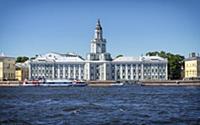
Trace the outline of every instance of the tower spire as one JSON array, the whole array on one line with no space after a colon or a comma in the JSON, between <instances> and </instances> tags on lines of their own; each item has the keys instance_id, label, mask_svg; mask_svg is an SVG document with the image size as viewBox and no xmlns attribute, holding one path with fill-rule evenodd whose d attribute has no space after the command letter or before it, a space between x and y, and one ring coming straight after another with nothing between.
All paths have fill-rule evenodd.
<instances>
[{"instance_id":1,"label":"tower spire","mask_svg":"<svg viewBox=\"0 0 200 125\"><path fill-rule=\"evenodd\" d=\"M100 23L100 19L98 19L97 22L96 26L96 30L102 30L101 24Z\"/></svg>"},{"instance_id":2,"label":"tower spire","mask_svg":"<svg viewBox=\"0 0 200 125\"><path fill-rule=\"evenodd\" d=\"M97 24L100 25L100 19L98 17Z\"/></svg>"},{"instance_id":3,"label":"tower spire","mask_svg":"<svg viewBox=\"0 0 200 125\"><path fill-rule=\"evenodd\" d=\"M102 28L100 23L100 19L98 19L97 22L95 30L95 37L94 35L95 39L101 39L102 41L103 37L103 33Z\"/></svg>"}]
</instances>

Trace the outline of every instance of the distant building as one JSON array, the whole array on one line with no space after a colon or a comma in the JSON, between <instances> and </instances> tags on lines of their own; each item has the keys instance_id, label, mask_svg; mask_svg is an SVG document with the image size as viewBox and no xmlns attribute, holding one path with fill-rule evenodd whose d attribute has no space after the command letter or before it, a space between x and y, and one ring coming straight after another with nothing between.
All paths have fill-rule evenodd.
<instances>
[{"instance_id":1,"label":"distant building","mask_svg":"<svg viewBox=\"0 0 200 125\"><path fill-rule=\"evenodd\" d=\"M40 55L35 59L30 61L29 74L30 79L44 79L42 78L49 79L84 79L84 65L85 63L83 58L77 55L73 54L65 54L53 53L49 53L44 55Z\"/></svg>"},{"instance_id":2,"label":"distant building","mask_svg":"<svg viewBox=\"0 0 200 125\"><path fill-rule=\"evenodd\" d=\"M115 79L113 80L167 80L168 77L167 72L167 60L163 58L156 56L143 56L139 57L120 57L112 61L112 70L114 70L112 77Z\"/></svg>"},{"instance_id":3,"label":"distant building","mask_svg":"<svg viewBox=\"0 0 200 125\"><path fill-rule=\"evenodd\" d=\"M15 58L12 57L0 56L0 81L9 80L15 80Z\"/></svg>"},{"instance_id":4,"label":"distant building","mask_svg":"<svg viewBox=\"0 0 200 125\"><path fill-rule=\"evenodd\" d=\"M28 61L27 61L23 63L16 63L16 64L15 79L19 81L22 81L26 79L29 79L29 70Z\"/></svg>"},{"instance_id":5,"label":"distant building","mask_svg":"<svg viewBox=\"0 0 200 125\"><path fill-rule=\"evenodd\" d=\"M130 57L120 57L112 60L111 54L106 51L106 39L103 38L103 32L99 19L96 25L94 37L91 42L90 51L87 55L86 59L85 59L78 55L74 54L68 54L50 53L43 55L39 55L35 60L31 60L29 69L30 79L38 79L42 78L49 79L74 79L95 80L165 80L168 78L167 71L167 63L168 63L167 59L162 58L157 56L152 56Z\"/></svg>"},{"instance_id":6,"label":"distant building","mask_svg":"<svg viewBox=\"0 0 200 125\"><path fill-rule=\"evenodd\" d=\"M189 58L185 59L185 76L186 80L187 78L189 79L196 78L200 78L200 56L195 54L196 53L191 53L190 55L189 53Z\"/></svg>"}]
</instances>

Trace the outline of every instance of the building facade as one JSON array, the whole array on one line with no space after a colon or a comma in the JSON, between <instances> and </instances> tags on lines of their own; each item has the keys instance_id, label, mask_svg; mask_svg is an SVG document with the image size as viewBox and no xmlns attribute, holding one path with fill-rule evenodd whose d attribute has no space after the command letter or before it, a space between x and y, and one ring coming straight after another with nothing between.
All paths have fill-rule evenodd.
<instances>
[{"instance_id":1,"label":"building facade","mask_svg":"<svg viewBox=\"0 0 200 125\"><path fill-rule=\"evenodd\" d=\"M16 68L15 75L15 79L19 81L23 81L24 80L29 79L29 70L28 65L29 61L27 61L23 63L17 63L15 64Z\"/></svg>"},{"instance_id":2,"label":"building facade","mask_svg":"<svg viewBox=\"0 0 200 125\"><path fill-rule=\"evenodd\" d=\"M193 78L200 78L200 58L198 55L197 57L195 53L191 53L189 56L189 58L185 59L185 77L186 79Z\"/></svg>"},{"instance_id":3,"label":"building facade","mask_svg":"<svg viewBox=\"0 0 200 125\"><path fill-rule=\"evenodd\" d=\"M53 53L49 53L44 55L39 55L36 59L32 60L31 61L29 67L29 78L32 79L44 79L42 78L49 79L84 79L84 59L77 55L71 54L65 54Z\"/></svg>"},{"instance_id":4,"label":"building facade","mask_svg":"<svg viewBox=\"0 0 200 125\"><path fill-rule=\"evenodd\" d=\"M168 78L167 73L167 60L163 58L156 56L143 56L135 58L133 57L121 57L112 59L111 54L106 51L106 40L103 36L103 30L100 23L98 19L95 30L94 37L91 41L90 51L87 55L85 59L78 55L74 54L69 54L49 53L44 55L40 55L35 59L30 61L29 72L29 79L38 79L42 78L47 79L69 79L90 80L153 80L151 79L160 80L165 80Z\"/></svg>"},{"instance_id":5,"label":"building facade","mask_svg":"<svg viewBox=\"0 0 200 125\"><path fill-rule=\"evenodd\" d=\"M15 58L11 57L0 56L0 81L9 80L15 80Z\"/></svg>"},{"instance_id":6,"label":"building facade","mask_svg":"<svg viewBox=\"0 0 200 125\"><path fill-rule=\"evenodd\" d=\"M112 65L111 69L112 71L112 79L117 80L167 80L168 77L167 72L167 60L157 56L142 56L140 57L135 58L133 57L120 57L112 61Z\"/></svg>"}]
</instances>

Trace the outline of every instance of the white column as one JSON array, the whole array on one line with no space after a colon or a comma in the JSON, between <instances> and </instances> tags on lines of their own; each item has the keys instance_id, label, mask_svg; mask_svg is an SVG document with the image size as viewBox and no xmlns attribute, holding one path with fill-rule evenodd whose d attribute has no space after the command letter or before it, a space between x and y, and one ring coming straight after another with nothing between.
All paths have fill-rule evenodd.
<instances>
[{"instance_id":1,"label":"white column","mask_svg":"<svg viewBox=\"0 0 200 125\"><path fill-rule=\"evenodd\" d=\"M106 63L102 64L104 65L103 69L104 67L103 73L104 71L104 76L103 80L106 80L107 78L107 74L106 67Z\"/></svg>"},{"instance_id":2,"label":"white column","mask_svg":"<svg viewBox=\"0 0 200 125\"><path fill-rule=\"evenodd\" d=\"M85 71L84 76L85 81L86 80L90 80L90 63L88 61L86 64L85 62L84 69L84 73Z\"/></svg>"},{"instance_id":3,"label":"white column","mask_svg":"<svg viewBox=\"0 0 200 125\"><path fill-rule=\"evenodd\" d=\"M156 65L156 69L155 72L156 70L155 74L156 72L156 76L157 78L155 79L159 79L159 70L158 72L159 63L157 63Z\"/></svg>"},{"instance_id":4,"label":"white column","mask_svg":"<svg viewBox=\"0 0 200 125\"><path fill-rule=\"evenodd\" d=\"M128 77L128 67L126 63L125 65L125 78L127 81Z\"/></svg>"},{"instance_id":5,"label":"white column","mask_svg":"<svg viewBox=\"0 0 200 125\"><path fill-rule=\"evenodd\" d=\"M73 70L73 74L74 72L73 77L75 80L76 78L76 67L75 66L77 65L74 65Z\"/></svg>"},{"instance_id":6,"label":"white column","mask_svg":"<svg viewBox=\"0 0 200 125\"><path fill-rule=\"evenodd\" d=\"M111 80L112 78L112 66L110 62L108 64L108 68L106 65L106 70L108 73L108 78L105 79L107 80Z\"/></svg>"},{"instance_id":7,"label":"white column","mask_svg":"<svg viewBox=\"0 0 200 125\"><path fill-rule=\"evenodd\" d=\"M31 62L28 66L29 71L28 69L29 73L29 78L28 76L29 80L32 78L32 73L31 66L32 68L31 64Z\"/></svg>"},{"instance_id":8,"label":"white column","mask_svg":"<svg viewBox=\"0 0 200 125\"><path fill-rule=\"evenodd\" d=\"M144 80L144 72L143 63L141 63L141 80Z\"/></svg>"},{"instance_id":9,"label":"white column","mask_svg":"<svg viewBox=\"0 0 200 125\"><path fill-rule=\"evenodd\" d=\"M139 70L138 65L137 63L135 69L136 73L135 71L136 75L136 80L139 80L139 75L138 68Z\"/></svg>"},{"instance_id":10,"label":"white column","mask_svg":"<svg viewBox=\"0 0 200 125\"><path fill-rule=\"evenodd\" d=\"M96 62L94 65L93 63L93 80L96 80L96 64L97 66Z\"/></svg>"},{"instance_id":11,"label":"white column","mask_svg":"<svg viewBox=\"0 0 200 125\"><path fill-rule=\"evenodd\" d=\"M120 81L122 78L122 64L120 64Z\"/></svg>"},{"instance_id":12,"label":"white column","mask_svg":"<svg viewBox=\"0 0 200 125\"><path fill-rule=\"evenodd\" d=\"M87 80L88 80L88 74L87 69L88 71L87 64L86 62L84 65L84 79Z\"/></svg>"},{"instance_id":13,"label":"white column","mask_svg":"<svg viewBox=\"0 0 200 125\"><path fill-rule=\"evenodd\" d=\"M59 80L60 78L60 65L58 65L58 71L57 74Z\"/></svg>"},{"instance_id":14,"label":"white column","mask_svg":"<svg viewBox=\"0 0 200 125\"><path fill-rule=\"evenodd\" d=\"M71 65L68 65L68 79L72 77L71 76L70 72L71 68L70 69Z\"/></svg>"},{"instance_id":15,"label":"white column","mask_svg":"<svg viewBox=\"0 0 200 125\"><path fill-rule=\"evenodd\" d=\"M166 66L166 72L165 77L166 75L166 80L168 80L168 65L167 62L165 68Z\"/></svg>"},{"instance_id":16,"label":"white column","mask_svg":"<svg viewBox=\"0 0 200 125\"><path fill-rule=\"evenodd\" d=\"M79 72L78 76L79 74L78 78L80 81L81 77L81 64L79 64Z\"/></svg>"},{"instance_id":17,"label":"white column","mask_svg":"<svg viewBox=\"0 0 200 125\"><path fill-rule=\"evenodd\" d=\"M151 75L151 81L153 79L154 73L152 72L152 68L154 71L154 66L151 62L151 71L150 69Z\"/></svg>"},{"instance_id":18,"label":"white column","mask_svg":"<svg viewBox=\"0 0 200 125\"><path fill-rule=\"evenodd\" d=\"M90 75L91 70L90 69L90 63L88 63L87 66L86 70L87 68L87 80L91 80Z\"/></svg>"},{"instance_id":19,"label":"white column","mask_svg":"<svg viewBox=\"0 0 200 125\"><path fill-rule=\"evenodd\" d=\"M64 79L66 79L65 75L66 77L65 73L66 75L65 70L65 65L63 65L63 75Z\"/></svg>"},{"instance_id":20,"label":"white column","mask_svg":"<svg viewBox=\"0 0 200 125\"><path fill-rule=\"evenodd\" d=\"M131 72L131 80L133 80L133 64L131 64L131 70L130 68Z\"/></svg>"},{"instance_id":21,"label":"white column","mask_svg":"<svg viewBox=\"0 0 200 125\"><path fill-rule=\"evenodd\" d=\"M54 65L53 63L52 66L52 79L56 78L53 76L55 76Z\"/></svg>"},{"instance_id":22,"label":"white column","mask_svg":"<svg viewBox=\"0 0 200 125\"><path fill-rule=\"evenodd\" d=\"M115 74L114 72L114 77L115 79L113 80L117 80L117 64L114 64L115 69L114 70Z\"/></svg>"}]
</instances>

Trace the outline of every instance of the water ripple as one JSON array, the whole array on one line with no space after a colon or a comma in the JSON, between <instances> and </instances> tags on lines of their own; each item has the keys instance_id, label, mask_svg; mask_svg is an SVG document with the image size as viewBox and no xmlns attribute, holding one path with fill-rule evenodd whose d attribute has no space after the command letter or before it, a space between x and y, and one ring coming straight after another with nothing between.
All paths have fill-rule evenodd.
<instances>
[{"instance_id":1,"label":"water ripple","mask_svg":"<svg viewBox=\"0 0 200 125\"><path fill-rule=\"evenodd\" d=\"M129 86L127 87L83 87L79 88L57 87L16 87L10 88L8 87L0 88L0 124L7 125L7 124L26 125L32 124L34 125L38 124L40 125L47 124L56 125L54 124L63 125L89 125L93 124L102 125L151 125L175 124L188 125L186 124L196 125L200 124L200 87L147 87Z\"/></svg>"}]
</instances>

